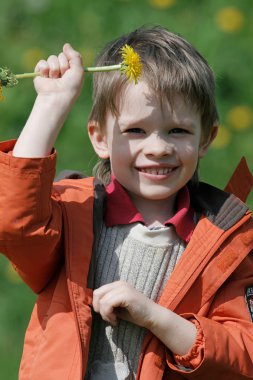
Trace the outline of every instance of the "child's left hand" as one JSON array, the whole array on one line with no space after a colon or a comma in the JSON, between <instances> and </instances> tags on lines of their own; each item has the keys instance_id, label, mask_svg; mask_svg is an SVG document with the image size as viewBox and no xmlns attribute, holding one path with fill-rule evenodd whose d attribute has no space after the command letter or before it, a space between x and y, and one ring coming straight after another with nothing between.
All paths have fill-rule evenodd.
<instances>
[{"instance_id":1,"label":"child's left hand","mask_svg":"<svg viewBox=\"0 0 253 380\"><path fill-rule=\"evenodd\" d=\"M153 309L156 304L129 284L123 281L117 281L112 283L104 285L94 291L93 296L93 307L95 312L100 313L102 318L113 326L117 325L118 318L128 321L145 328L150 329L153 323Z\"/></svg>"},{"instance_id":2,"label":"child's left hand","mask_svg":"<svg viewBox=\"0 0 253 380\"><path fill-rule=\"evenodd\" d=\"M169 310L154 302L138 291L131 285L123 281L117 281L103 286L93 291L93 307L96 312L100 313L102 318L114 326L116 326L119 318L133 323L149 330L159 339L163 342L166 347L173 352L179 355L185 355L195 342L197 334L197 329L194 323Z\"/></svg>"}]
</instances>

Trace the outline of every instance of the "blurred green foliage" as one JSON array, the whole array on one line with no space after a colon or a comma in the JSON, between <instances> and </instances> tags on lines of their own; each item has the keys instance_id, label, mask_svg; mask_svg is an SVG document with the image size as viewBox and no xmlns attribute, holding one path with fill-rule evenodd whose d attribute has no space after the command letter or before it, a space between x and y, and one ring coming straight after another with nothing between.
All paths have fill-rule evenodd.
<instances>
[{"instance_id":1,"label":"blurred green foliage","mask_svg":"<svg viewBox=\"0 0 253 380\"><path fill-rule=\"evenodd\" d=\"M65 42L69 42L82 53L86 65L91 65L95 57L105 43L143 24L160 24L185 37L205 56L216 73L217 81L217 99L220 112L221 128L216 142L200 166L201 179L223 188L242 155L246 156L251 170L253 169L253 69L253 51L252 47L253 27L253 9L251 0L214 0L210 1L188 0L79 0L71 2L67 0L0 0L0 31L1 41L0 66L8 66L16 73L33 71L36 61L52 54L58 54ZM35 298L23 283L18 282L5 258L0 257L0 379L17 380L18 367L22 351L22 342L31 309ZM86 122L91 104L91 74L87 74L83 92L72 110L56 144L58 155L57 171L68 168L82 170L88 175L96 162L96 157L91 148L86 131ZM31 109L35 96L32 79L24 79L15 89L4 89L5 101L0 104L1 119L0 128L1 140L14 138L18 136ZM253 207L252 195L248 203Z\"/></svg>"}]
</instances>

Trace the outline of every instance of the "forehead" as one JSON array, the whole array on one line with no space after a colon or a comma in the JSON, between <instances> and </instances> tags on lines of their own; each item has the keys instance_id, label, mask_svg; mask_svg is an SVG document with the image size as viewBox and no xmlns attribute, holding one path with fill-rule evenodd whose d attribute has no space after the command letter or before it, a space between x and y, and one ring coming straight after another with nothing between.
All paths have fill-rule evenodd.
<instances>
[{"instance_id":1,"label":"forehead","mask_svg":"<svg viewBox=\"0 0 253 380\"><path fill-rule=\"evenodd\" d=\"M200 114L190 103L186 103L184 97L176 94L170 102L168 99L163 99L152 90L149 87L144 81L140 81L137 85L131 83L122 91L120 99L118 103L118 115L117 119L120 124L130 124L145 120L155 121L158 118L163 119L169 123L172 122L176 124L193 124L200 123Z\"/></svg>"}]
</instances>

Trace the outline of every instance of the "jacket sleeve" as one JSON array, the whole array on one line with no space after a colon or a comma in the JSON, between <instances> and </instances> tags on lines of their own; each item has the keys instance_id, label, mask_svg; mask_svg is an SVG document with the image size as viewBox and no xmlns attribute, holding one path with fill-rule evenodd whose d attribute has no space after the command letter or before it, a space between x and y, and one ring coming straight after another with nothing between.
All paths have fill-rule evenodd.
<instances>
[{"instance_id":1,"label":"jacket sleeve","mask_svg":"<svg viewBox=\"0 0 253 380\"><path fill-rule=\"evenodd\" d=\"M52 184L55 173L56 155L55 151L49 157L30 159L13 157L11 153L16 141L7 141L0 144L0 208L1 212L0 217L0 252L6 255L24 281L37 293L41 291L51 278L58 266L61 256L62 214L61 207L57 199L57 194L52 193Z\"/></svg>"},{"instance_id":2,"label":"jacket sleeve","mask_svg":"<svg viewBox=\"0 0 253 380\"><path fill-rule=\"evenodd\" d=\"M253 286L253 253L250 253L217 293L211 305L207 316L203 316L195 314L184 314L183 317L192 321L197 327L198 332L195 344L185 356L173 356L167 351L167 365L175 372L179 373L187 379L200 379L205 378L205 380L221 379L240 380L253 379L253 329L252 312L245 298L246 290Z\"/></svg>"}]
</instances>

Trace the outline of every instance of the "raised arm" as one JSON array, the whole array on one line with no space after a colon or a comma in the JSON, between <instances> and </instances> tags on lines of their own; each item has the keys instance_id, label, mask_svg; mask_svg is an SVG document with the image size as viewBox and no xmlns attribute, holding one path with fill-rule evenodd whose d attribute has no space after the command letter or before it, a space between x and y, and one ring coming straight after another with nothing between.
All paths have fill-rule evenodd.
<instances>
[{"instance_id":1,"label":"raised arm","mask_svg":"<svg viewBox=\"0 0 253 380\"><path fill-rule=\"evenodd\" d=\"M80 92L83 84L84 72L80 54L72 48L69 44L65 44L62 51L58 56L52 55L46 60L39 61L34 71L39 71L42 75L35 78L34 83L37 93L37 97L34 106L25 126L21 133L13 151L13 156L18 157L30 157L35 158L49 155L66 118L73 104Z\"/></svg>"},{"instance_id":2,"label":"raised arm","mask_svg":"<svg viewBox=\"0 0 253 380\"><path fill-rule=\"evenodd\" d=\"M52 277L62 258L62 207L59 196L52 188L55 172L56 157L52 149L58 134L70 109L81 90L84 73L81 57L69 44L65 44L59 56L50 56L47 61L40 61L35 70L41 72L41 76L35 79L35 87L38 94L31 114L15 146L13 141L0 143L0 245L0 252L7 256L25 282L36 292L40 292Z\"/></svg>"}]
</instances>

